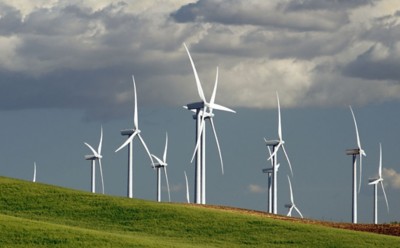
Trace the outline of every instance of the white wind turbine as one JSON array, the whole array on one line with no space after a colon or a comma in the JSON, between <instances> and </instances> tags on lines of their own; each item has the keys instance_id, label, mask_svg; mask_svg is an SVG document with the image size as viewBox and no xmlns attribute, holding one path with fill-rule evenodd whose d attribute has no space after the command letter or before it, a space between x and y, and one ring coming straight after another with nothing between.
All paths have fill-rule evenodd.
<instances>
[{"instance_id":1,"label":"white wind turbine","mask_svg":"<svg viewBox=\"0 0 400 248\"><path fill-rule=\"evenodd\" d=\"M133 74L132 76L134 92L134 120L133 125L134 123L133 129L131 129L121 130L121 135L125 135L129 136L128 139L114 152L117 152L126 146L128 146L128 180L127 195L129 198L133 198L133 139L137 136L138 136L150 159L152 165L153 164L154 164L152 157L141 135L141 130L139 129L138 120L137 99L136 86Z\"/></svg>"},{"instance_id":2,"label":"white wind turbine","mask_svg":"<svg viewBox=\"0 0 400 248\"><path fill-rule=\"evenodd\" d=\"M170 194L170 189L168 179L167 170L166 168L168 164L167 164L166 160L167 156L168 142L168 135L166 132L166 141L162 160L156 156L152 154L150 155L158 162L155 164L153 164L153 168L155 168L157 173L157 201L160 202L161 202L161 168L162 170L163 168L166 181L167 187L169 203L171 201Z\"/></svg>"},{"instance_id":3,"label":"white wind turbine","mask_svg":"<svg viewBox=\"0 0 400 248\"><path fill-rule=\"evenodd\" d=\"M36 162L34 162L34 167L33 180L31 181L36 182Z\"/></svg>"},{"instance_id":4,"label":"white wind turbine","mask_svg":"<svg viewBox=\"0 0 400 248\"><path fill-rule=\"evenodd\" d=\"M220 147L213 120L214 115L213 112L214 109L236 113L234 112L236 111L215 103L215 100L218 82L218 66L217 69L216 78L212 95L209 102L206 100L196 68L192 58L186 44L183 44L186 50L189 57L194 74L197 87L201 102L192 103L187 105L186 108L190 110L195 110L196 128L196 144L194 152L191 161L192 163L196 154L196 158L195 195L195 202L197 203L206 204L205 181L205 121L207 118L210 122L214 135L219 155L221 166L222 173L224 173L222 156Z\"/></svg>"},{"instance_id":5,"label":"white wind turbine","mask_svg":"<svg viewBox=\"0 0 400 248\"><path fill-rule=\"evenodd\" d=\"M353 110L351 106L349 106L353 119L355 126L356 135L357 141L357 148L355 149L348 149L346 150L346 154L352 156L353 166L353 181L352 202L352 221L353 223L357 223L358 216L357 215L357 195L361 185L362 160L362 156L366 156L366 152L362 149L359 135L358 128L355 116ZM357 189L357 154L360 158L360 182L358 192Z\"/></svg>"},{"instance_id":6,"label":"white wind turbine","mask_svg":"<svg viewBox=\"0 0 400 248\"><path fill-rule=\"evenodd\" d=\"M272 148L272 153L269 158L268 160L272 159L273 163L271 164L273 164L272 169L273 167L272 178L272 212L277 215L277 153L281 146L282 147L292 175L293 177L292 167L288 156L285 148L284 143L285 143L282 137L281 115L279 97L278 92L276 92L278 108L278 140L265 140L267 147L271 146Z\"/></svg>"},{"instance_id":7,"label":"white wind turbine","mask_svg":"<svg viewBox=\"0 0 400 248\"><path fill-rule=\"evenodd\" d=\"M91 178L91 192L94 193L95 193L95 161L98 160L99 164L100 173L102 185L102 192L104 195L104 182L103 178L102 165L101 161L102 157L101 153L102 147L103 133L103 129L101 126L101 130L100 139L97 151L90 145L88 143L84 142L85 145L91 150L93 154L89 155L85 155L85 159L91 161L91 169L92 173Z\"/></svg>"},{"instance_id":8,"label":"white wind turbine","mask_svg":"<svg viewBox=\"0 0 400 248\"><path fill-rule=\"evenodd\" d=\"M375 178L369 179L369 185L373 185L374 187L374 224L378 224L378 213L377 196L378 184L380 184L381 185L384 196L386 203L388 213L389 211L389 207L387 198L384 187L383 183L382 170L382 150L381 143L379 143L380 149L379 169L378 174L378 178Z\"/></svg>"},{"instance_id":9,"label":"white wind turbine","mask_svg":"<svg viewBox=\"0 0 400 248\"><path fill-rule=\"evenodd\" d=\"M285 207L289 209L289 211L287 215L287 216L291 217L292 215L292 210L295 209L299 215L300 215L302 219L303 217L303 216L299 209L297 207L294 202L293 193L291 182L289 176L287 176L289 184L290 194L290 199L291 203L289 204L285 204Z\"/></svg>"}]
</instances>

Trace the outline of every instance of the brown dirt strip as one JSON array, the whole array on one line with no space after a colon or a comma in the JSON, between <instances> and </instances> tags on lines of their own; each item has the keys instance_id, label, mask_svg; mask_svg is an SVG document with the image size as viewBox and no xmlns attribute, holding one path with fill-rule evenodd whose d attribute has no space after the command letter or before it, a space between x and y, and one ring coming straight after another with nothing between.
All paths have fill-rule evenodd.
<instances>
[{"instance_id":1,"label":"brown dirt strip","mask_svg":"<svg viewBox=\"0 0 400 248\"><path fill-rule=\"evenodd\" d=\"M396 236L400 236L400 224L356 224L348 223L332 222L297 218L271 214L261 211L244 209L231 207L222 206L206 205L190 204L191 206L215 209L231 212L241 213L277 219L301 223L314 224L331 227L351 230L358 231L368 232L380 234Z\"/></svg>"}]
</instances>

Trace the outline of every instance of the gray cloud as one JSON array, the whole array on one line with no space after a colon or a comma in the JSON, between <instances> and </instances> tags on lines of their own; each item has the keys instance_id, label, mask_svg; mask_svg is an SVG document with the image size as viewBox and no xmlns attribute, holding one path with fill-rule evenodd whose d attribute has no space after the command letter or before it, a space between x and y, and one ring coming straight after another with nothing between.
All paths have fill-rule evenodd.
<instances>
[{"instance_id":1,"label":"gray cloud","mask_svg":"<svg viewBox=\"0 0 400 248\"><path fill-rule=\"evenodd\" d=\"M366 5L372 5L379 0L338 0L334 1L328 0L304 0L300 1L292 0L286 3L281 4L284 9L288 11L309 10L322 10L341 11Z\"/></svg>"},{"instance_id":2,"label":"gray cloud","mask_svg":"<svg viewBox=\"0 0 400 248\"><path fill-rule=\"evenodd\" d=\"M343 72L347 76L373 80L392 80L399 81L400 77L400 72L398 68L400 68L400 57L397 51L396 52L393 48L389 48L379 44L375 44L362 54L345 66Z\"/></svg>"},{"instance_id":3,"label":"gray cloud","mask_svg":"<svg viewBox=\"0 0 400 248\"><path fill-rule=\"evenodd\" d=\"M183 6L171 15L177 22L202 22L219 23L227 25L251 25L282 29L287 29L299 31L331 31L339 28L350 21L346 10L373 2L365 0L355 1L300 1L291 1L287 2L275 1L262 2L258 1L248 1L244 2L238 0L220 1L200 0L195 3L191 3Z\"/></svg>"},{"instance_id":4,"label":"gray cloud","mask_svg":"<svg viewBox=\"0 0 400 248\"><path fill-rule=\"evenodd\" d=\"M0 59L0 109L53 108L71 108L83 110L87 119L109 119L122 117L132 104L131 74L135 74L139 95L139 103L145 105L158 104L180 106L198 98L191 67L182 43L186 42L195 61L206 94L209 98L213 87L216 67L219 66L220 74L217 98L220 103L227 106L261 108L275 107L274 91L280 91L282 107L293 107L319 105L366 104L371 101L399 98L400 86L394 83L399 77L397 70L400 61L398 41L400 37L398 17L393 7L389 13L375 1L302 1L303 5L298 5L299 1L245 2L231 0L218 2L202 0L191 3L170 2L161 4L151 3L114 3L106 1L97 7L91 7L79 2L61 1L52 5L38 5L28 10L24 10L2 3L0 11L0 45L2 52ZM373 9L379 13L367 18L372 4L376 4ZM363 87L363 94L359 94L359 87Z\"/></svg>"}]
</instances>

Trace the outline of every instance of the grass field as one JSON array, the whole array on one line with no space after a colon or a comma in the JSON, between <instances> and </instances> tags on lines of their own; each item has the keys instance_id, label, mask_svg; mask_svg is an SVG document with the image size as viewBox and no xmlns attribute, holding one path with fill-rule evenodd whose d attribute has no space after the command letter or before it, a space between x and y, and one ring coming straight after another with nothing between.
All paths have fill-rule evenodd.
<instances>
[{"instance_id":1,"label":"grass field","mask_svg":"<svg viewBox=\"0 0 400 248\"><path fill-rule=\"evenodd\" d=\"M0 247L290 247L400 247L400 237L390 236L336 229L313 224L305 224L246 214L214 209L201 208L187 204L159 203L135 199L131 199L94 194L47 185L0 177Z\"/></svg>"}]
</instances>

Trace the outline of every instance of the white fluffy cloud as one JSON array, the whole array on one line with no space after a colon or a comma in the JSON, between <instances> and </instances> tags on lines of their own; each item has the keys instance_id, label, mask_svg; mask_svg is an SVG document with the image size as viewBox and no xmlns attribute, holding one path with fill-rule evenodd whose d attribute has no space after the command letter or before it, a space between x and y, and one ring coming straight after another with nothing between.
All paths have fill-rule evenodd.
<instances>
[{"instance_id":1,"label":"white fluffy cloud","mask_svg":"<svg viewBox=\"0 0 400 248\"><path fill-rule=\"evenodd\" d=\"M399 173L393 169L389 169L383 168L383 177L385 180L390 186L391 187L395 189L400 189L400 173Z\"/></svg>"}]
</instances>

